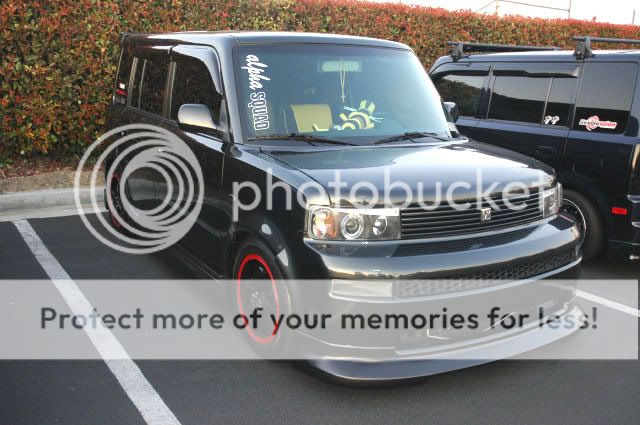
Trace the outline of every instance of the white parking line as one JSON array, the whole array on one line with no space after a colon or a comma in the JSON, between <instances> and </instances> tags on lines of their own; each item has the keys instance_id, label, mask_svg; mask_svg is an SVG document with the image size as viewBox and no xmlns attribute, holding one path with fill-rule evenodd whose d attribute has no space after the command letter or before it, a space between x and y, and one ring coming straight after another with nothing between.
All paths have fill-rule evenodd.
<instances>
[{"instance_id":1,"label":"white parking line","mask_svg":"<svg viewBox=\"0 0 640 425\"><path fill-rule=\"evenodd\" d=\"M581 290L577 290L576 293L577 296L582 298L605 306L640 318L640 310L615 302L587 292Z\"/></svg>"},{"instance_id":2,"label":"white parking line","mask_svg":"<svg viewBox=\"0 0 640 425\"><path fill-rule=\"evenodd\" d=\"M113 334L101 323L95 330L88 327L84 329L92 343L122 387L127 395L141 414L147 424L168 425L179 425L180 423L139 369ZM13 222L33 254L62 296L74 314L83 315L89 315L93 311L93 307L54 256L50 252L27 220L17 220Z\"/></svg>"}]
</instances>

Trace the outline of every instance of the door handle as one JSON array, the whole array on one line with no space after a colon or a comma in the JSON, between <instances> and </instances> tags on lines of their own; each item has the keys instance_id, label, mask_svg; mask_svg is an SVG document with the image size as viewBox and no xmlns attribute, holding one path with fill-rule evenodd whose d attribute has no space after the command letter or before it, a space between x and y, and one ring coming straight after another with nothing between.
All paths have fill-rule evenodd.
<instances>
[{"instance_id":1,"label":"door handle","mask_svg":"<svg viewBox=\"0 0 640 425\"><path fill-rule=\"evenodd\" d=\"M558 154L558 149L554 147L548 146L538 146L535 152L537 156L547 158L552 158L557 156Z\"/></svg>"}]
</instances>

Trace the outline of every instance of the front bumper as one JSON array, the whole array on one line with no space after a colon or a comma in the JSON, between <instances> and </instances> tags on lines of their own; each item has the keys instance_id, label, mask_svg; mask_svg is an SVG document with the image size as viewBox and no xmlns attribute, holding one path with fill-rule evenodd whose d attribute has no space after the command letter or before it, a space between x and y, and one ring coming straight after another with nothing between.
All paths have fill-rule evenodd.
<instances>
[{"instance_id":1,"label":"front bumper","mask_svg":"<svg viewBox=\"0 0 640 425\"><path fill-rule=\"evenodd\" d=\"M453 347L447 350L444 346L445 353L428 354L424 353L407 355L403 358L395 361L369 362L327 358L310 360L309 363L318 370L332 378L347 382L361 383L412 379L465 368L487 363L493 361L490 357L509 358L538 348L557 341L569 336L576 331L578 327L559 331L534 326L530 329L480 344L475 344L470 340L468 345L463 347ZM580 308L574 305L563 314L563 319L572 320L581 326L584 321L584 314Z\"/></svg>"},{"instance_id":2,"label":"front bumper","mask_svg":"<svg viewBox=\"0 0 640 425\"><path fill-rule=\"evenodd\" d=\"M620 258L620 259L636 261L640 260L640 243L635 243L616 240L610 240L608 243L608 255L613 258Z\"/></svg>"},{"instance_id":3,"label":"front bumper","mask_svg":"<svg viewBox=\"0 0 640 425\"><path fill-rule=\"evenodd\" d=\"M624 216L611 216L611 225L608 236L608 255L613 258L621 258L627 260L640 260L640 196L636 195L628 195L624 201L621 200L618 204L623 206L628 210L628 215Z\"/></svg>"},{"instance_id":4,"label":"front bumper","mask_svg":"<svg viewBox=\"0 0 640 425\"><path fill-rule=\"evenodd\" d=\"M578 228L569 216L560 215L531 226L488 235L444 240L325 244L306 240L307 245L319 257L326 270L328 285L319 284L311 293L296 293L295 285L289 289L299 311L313 311L321 304L334 317L355 312L369 314L393 314L399 311L441 311L443 306L465 309L501 305L509 312L533 312L542 304L551 315L579 316L581 312L574 304L576 280L559 284L539 279L577 279L579 271L580 256ZM301 358L307 358L311 364L325 373L348 380L387 380L404 379L457 369L519 354L552 342L573 332L550 332L535 327L518 333L493 331L483 335L483 341L479 341L476 334L454 334L445 329L435 329L437 340L431 335L392 332L373 341L367 334L350 334L347 339L334 335L300 335ZM384 297L339 296L332 292L334 281L392 281L393 291ZM448 281L453 278L466 283L450 286ZM536 268L536 264L552 265L545 269ZM527 274L519 278L518 273Z\"/></svg>"}]
</instances>

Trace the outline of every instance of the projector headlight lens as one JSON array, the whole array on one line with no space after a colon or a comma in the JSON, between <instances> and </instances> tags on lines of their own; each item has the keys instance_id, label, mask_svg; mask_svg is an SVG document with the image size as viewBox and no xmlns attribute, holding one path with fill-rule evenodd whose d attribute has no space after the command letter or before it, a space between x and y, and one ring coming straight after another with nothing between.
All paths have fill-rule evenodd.
<instances>
[{"instance_id":1,"label":"projector headlight lens","mask_svg":"<svg viewBox=\"0 0 640 425\"><path fill-rule=\"evenodd\" d=\"M345 239L351 240L356 239L363 233L364 229L364 221L361 215L357 213L353 213L346 215L342 218L340 230Z\"/></svg>"},{"instance_id":2,"label":"projector headlight lens","mask_svg":"<svg viewBox=\"0 0 640 425\"><path fill-rule=\"evenodd\" d=\"M310 206L308 213L307 235L314 239L321 240L387 240L400 239L401 230L400 221L400 211L396 208L378 209L334 208L323 206Z\"/></svg>"}]
</instances>

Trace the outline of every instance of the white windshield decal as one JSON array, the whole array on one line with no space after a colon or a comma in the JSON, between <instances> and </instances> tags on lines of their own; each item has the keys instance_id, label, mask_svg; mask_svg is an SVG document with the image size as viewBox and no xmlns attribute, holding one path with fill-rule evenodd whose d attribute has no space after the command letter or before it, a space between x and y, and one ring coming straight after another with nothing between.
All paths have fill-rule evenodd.
<instances>
[{"instance_id":1,"label":"white windshield decal","mask_svg":"<svg viewBox=\"0 0 640 425\"><path fill-rule=\"evenodd\" d=\"M259 61L261 60L255 55L246 55L246 66L241 67L248 72L249 89L252 91L249 96L251 101L248 103L248 107L251 112L254 130L259 131L269 129L270 125L266 92L257 90L263 89L263 82L270 81L270 78L264 73L269 66Z\"/></svg>"}]
</instances>

